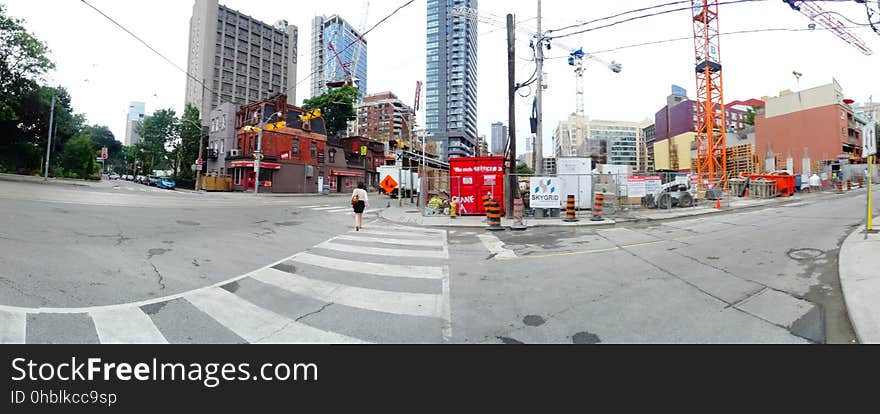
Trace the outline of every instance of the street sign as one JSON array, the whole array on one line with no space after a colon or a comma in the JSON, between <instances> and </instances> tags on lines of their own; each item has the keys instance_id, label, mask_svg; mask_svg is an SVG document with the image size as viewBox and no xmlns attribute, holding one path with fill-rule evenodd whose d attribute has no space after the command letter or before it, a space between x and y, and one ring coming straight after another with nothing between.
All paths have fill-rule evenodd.
<instances>
[{"instance_id":1,"label":"street sign","mask_svg":"<svg viewBox=\"0 0 880 414\"><path fill-rule=\"evenodd\" d=\"M203 162L202 159L197 159L196 161L196 165L202 165Z\"/></svg>"},{"instance_id":2,"label":"street sign","mask_svg":"<svg viewBox=\"0 0 880 414\"><path fill-rule=\"evenodd\" d=\"M556 209L561 208L562 200L560 193L561 186L558 178L552 177L530 177L530 207L535 208L547 208Z\"/></svg>"},{"instance_id":3,"label":"street sign","mask_svg":"<svg viewBox=\"0 0 880 414\"><path fill-rule=\"evenodd\" d=\"M362 156L366 156L367 154L367 147L365 146L361 146L360 149L360 155Z\"/></svg>"},{"instance_id":4,"label":"street sign","mask_svg":"<svg viewBox=\"0 0 880 414\"><path fill-rule=\"evenodd\" d=\"M863 148L862 155L866 158L871 155L876 155L877 151L877 144L876 127L874 123L871 123L863 128L862 134Z\"/></svg>"},{"instance_id":5,"label":"street sign","mask_svg":"<svg viewBox=\"0 0 880 414\"><path fill-rule=\"evenodd\" d=\"M103 147L102 149L101 158L106 159L108 158L108 149L107 147Z\"/></svg>"},{"instance_id":6,"label":"street sign","mask_svg":"<svg viewBox=\"0 0 880 414\"><path fill-rule=\"evenodd\" d=\"M384 178L380 184L386 194L390 194L398 185L397 181L393 179L390 175L389 175Z\"/></svg>"}]
</instances>

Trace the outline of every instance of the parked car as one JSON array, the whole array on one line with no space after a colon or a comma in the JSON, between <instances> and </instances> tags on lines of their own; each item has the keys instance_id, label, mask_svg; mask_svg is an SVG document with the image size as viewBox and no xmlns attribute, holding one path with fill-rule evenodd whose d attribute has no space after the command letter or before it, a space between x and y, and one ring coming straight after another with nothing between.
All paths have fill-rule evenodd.
<instances>
[{"instance_id":1,"label":"parked car","mask_svg":"<svg viewBox=\"0 0 880 414\"><path fill-rule=\"evenodd\" d=\"M114 172L108 175L108 179L111 180L116 180L120 179L120 175Z\"/></svg>"},{"instance_id":2,"label":"parked car","mask_svg":"<svg viewBox=\"0 0 880 414\"><path fill-rule=\"evenodd\" d=\"M125 175L125 179L128 181L134 181L134 176L132 175Z\"/></svg>"},{"instance_id":3,"label":"parked car","mask_svg":"<svg viewBox=\"0 0 880 414\"><path fill-rule=\"evenodd\" d=\"M147 182L145 183L149 186L156 186L159 179L157 176L154 176L152 175L147 177Z\"/></svg>"},{"instance_id":4,"label":"parked car","mask_svg":"<svg viewBox=\"0 0 880 414\"><path fill-rule=\"evenodd\" d=\"M158 178L156 185L158 188L174 190L176 186L175 180L169 177L161 177L163 178Z\"/></svg>"},{"instance_id":5,"label":"parked car","mask_svg":"<svg viewBox=\"0 0 880 414\"><path fill-rule=\"evenodd\" d=\"M145 184L146 178L145 176L141 175L137 175L134 181L137 183L144 184Z\"/></svg>"}]
</instances>

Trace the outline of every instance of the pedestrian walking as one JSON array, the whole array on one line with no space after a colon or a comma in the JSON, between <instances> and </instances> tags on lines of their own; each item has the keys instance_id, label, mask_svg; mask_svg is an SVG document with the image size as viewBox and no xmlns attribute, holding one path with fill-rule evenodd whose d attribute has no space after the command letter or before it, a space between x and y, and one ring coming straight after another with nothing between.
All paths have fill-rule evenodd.
<instances>
[{"instance_id":1,"label":"pedestrian walking","mask_svg":"<svg viewBox=\"0 0 880 414\"><path fill-rule=\"evenodd\" d=\"M365 185L363 182L359 182L356 189L353 190L351 202L355 215L355 219L356 231L359 231L362 226L362 218L364 210L369 207L368 195L365 189Z\"/></svg>"}]
</instances>

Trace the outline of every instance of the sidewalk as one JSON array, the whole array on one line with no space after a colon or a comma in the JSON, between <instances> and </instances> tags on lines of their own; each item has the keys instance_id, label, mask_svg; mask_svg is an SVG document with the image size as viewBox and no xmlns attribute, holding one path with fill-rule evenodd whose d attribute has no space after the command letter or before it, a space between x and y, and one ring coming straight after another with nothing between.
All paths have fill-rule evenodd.
<instances>
[{"instance_id":1,"label":"sidewalk","mask_svg":"<svg viewBox=\"0 0 880 414\"><path fill-rule=\"evenodd\" d=\"M92 183L98 183L96 182L91 182L83 180L64 178L58 178L50 177L47 181L41 176L34 176L2 173L1 173L0 174L0 180L4 181L19 182L36 183L81 186L91 186Z\"/></svg>"},{"instance_id":2,"label":"sidewalk","mask_svg":"<svg viewBox=\"0 0 880 414\"><path fill-rule=\"evenodd\" d=\"M862 344L880 344L880 234L864 234L865 226L862 225L847 238L841 246L839 256L839 276L848 313L858 341ZM880 229L880 217L874 217L874 230Z\"/></svg>"},{"instance_id":3,"label":"sidewalk","mask_svg":"<svg viewBox=\"0 0 880 414\"><path fill-rule=\"evenodd\" d=\"M527 227L570 227L593 226L611 226L622 223L666 220L739 211L750 209L799 203L821 197L831 197L840 195L828 192L826 193L802 194L793 197L764 199L734 198L729 200L722 200L722 209L716 209L714 201L708 200L693 208L675 208L667 210L651 209L643 209L621 210L599 222L590 221L590 211L579 211L578 216L579 221L571 223L563 221L563 217L549 218L526 217L524 220ZM431 227L455 227L486 228L487 224L484 216L463 216L453 219L447 216L423 216L417 206L407 203L400 207L397 201L382 199L381 205L390 202L390 207L380 211L380 217L389 221L402 224ZM504 217L501 223L502 227L509 228L513 223L512 219Z\"/></svg>"}]
</instances>

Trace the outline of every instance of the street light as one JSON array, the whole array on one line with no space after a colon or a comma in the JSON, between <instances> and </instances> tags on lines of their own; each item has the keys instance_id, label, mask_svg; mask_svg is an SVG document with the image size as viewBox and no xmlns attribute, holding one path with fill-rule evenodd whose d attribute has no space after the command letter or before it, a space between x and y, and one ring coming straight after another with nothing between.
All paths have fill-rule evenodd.
<instances>
[{"instance_id":1,"label":"street light","mask_svg":"<svg viewBox=\"0 0 880 414\"><path fill-rule=\"evenodd\" d=\"M265 119L260 121L257 129L259 133L258 137L257 148L255 155L254 165L255 177L254 194L258 194L258 190L260 185L260 164L262 156L262 143L263 131L266 127L266 124L273 118L283 116L282 112L275 112ZM250 127L245 127L245 130L252 131L256 128ZM260 116L256 113L253 115L257 118Z\"/></svg>"}]
</instances>

